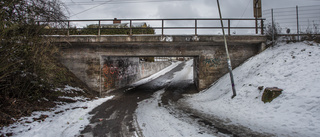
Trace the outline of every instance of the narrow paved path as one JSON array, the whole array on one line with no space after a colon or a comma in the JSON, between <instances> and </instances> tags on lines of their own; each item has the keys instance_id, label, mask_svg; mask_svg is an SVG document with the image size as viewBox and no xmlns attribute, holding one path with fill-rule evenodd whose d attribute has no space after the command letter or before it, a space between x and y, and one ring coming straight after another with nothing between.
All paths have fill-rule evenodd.
<instances>
[{"instance_id":1,"label":"narrow paved path","mask_svg":"<svg viewBox=\"0 0 320 137\"><path fill-rule=\"evenodd\" d=\"M175 68L166 74L159 77L158 78L147 83L136 87L128 87L116 90L109 94L115 95L114 99L108 101L102 104L89 113L95 115L90 119L90 123L81 133L82 136L108 137L122 137L133 136L137 133L134 124L134 120L133 116L137 107L138 102L151 97L155 92L165 88L171 83L166 82L173 78L174 73L183 69L185 63L181 63ZM129 88L131 90L124 91Z\"/></svg>"}]
</instances>

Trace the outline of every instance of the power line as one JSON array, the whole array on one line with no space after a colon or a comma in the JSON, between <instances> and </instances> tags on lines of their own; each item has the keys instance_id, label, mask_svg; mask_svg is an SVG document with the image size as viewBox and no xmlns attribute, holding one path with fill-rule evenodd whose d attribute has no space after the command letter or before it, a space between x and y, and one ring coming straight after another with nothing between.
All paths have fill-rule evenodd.
<instances>
[{"instance_id":1,"label":"power line","mask_svg":"<svg viewBox=\"0 0 320 137\"><path fill-rule=\"evenodd\" d=\"M104 1L104 2L97 5L89 8L77 13L70 16L68 17L72 17L88 11L103 5L107 4L111 4L126 3L143 3L158 2L167 2L171 1L169 2L176 1L191 1L189 0L157 0L141 1L116 1L110 0L108 1Z\"/></svg>"},{"instance_id":2,"label":"power line","mask_svg":"<svg viewBox=\"0 0 320 137\"><path fill-rule=\"evenodd\" d=\"M246 12L248 8L248 7L250 4L251 0L248 0L248 3L245 10L244 11L241 17L242 18ZM240 20L239 20L236 26L237 28L240 22Z\"/></svg>"},{"instance_id":3,"label":"power line","mask_svg":"<svg viewBox=\"0 0 320 137\"><path fill-rule=\"evenodd\" d=\"M109 4L113 4L128 3L144 3L159 2L166 2L181 1L192 1L190 0L148 0L144 1L114 1L107 3ZM65 1L66 5L70 6L85 5L91 5L102 4L106 2L104 1L94 1L90 2L66 2Z\"/></svg>"},{"instance_id":4,"label":"power line","mask_svg":"<svg viewBox=\"0 0 320 137\"><path fill-rule=\"evenodd\" d=\"M109 2L113 1L112 0L108 0L110 1L107 1L98 5L92 7L77 13L70 16L71 17L75 16L88 11L90 10L98 7L108 3Z\"/></svg>"}]
</instances>

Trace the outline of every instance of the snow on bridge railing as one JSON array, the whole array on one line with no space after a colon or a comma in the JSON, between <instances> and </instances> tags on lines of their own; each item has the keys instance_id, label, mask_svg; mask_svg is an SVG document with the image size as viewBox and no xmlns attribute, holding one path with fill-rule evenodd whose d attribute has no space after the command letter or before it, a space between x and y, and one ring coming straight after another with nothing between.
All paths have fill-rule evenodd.
<instances>
[{"instance_id":1,"label":"snow on bridge railing","mask_svg":"<svg viewBox=\"0 0 320 137\"><path fill-rule=\"evenodd\" d=\"M38 25L50 24L43 27L47 30L53 32L54 35L107 35L121 34L124 35L145 34L157 34L166 35L164 34L178 35L193 34L191 35L214 34L221 34L220 18L181 18L159 19L120 19L114 18L116 19L78 20L72 20L50 21L37 21ZM227 25L223 28L228 30L228 35L237 34L238 32L246 34L264 34L264 24L265 18L224 18L223 20Z\"/></svg>"}]
</instances>

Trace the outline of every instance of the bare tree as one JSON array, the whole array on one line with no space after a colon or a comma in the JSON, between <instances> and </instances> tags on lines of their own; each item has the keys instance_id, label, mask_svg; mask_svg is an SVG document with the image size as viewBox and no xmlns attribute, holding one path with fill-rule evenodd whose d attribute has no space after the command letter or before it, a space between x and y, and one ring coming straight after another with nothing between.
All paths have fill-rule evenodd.
<instances>
[{"instance_id":1,"label":"bare tree","mask_svg":"<svg viewBox=\"0 0 320 137\"><path fill-rule=\"evenodd\" d=\"M44 26L48 25L52 22L59 22L67 18L64 14L65 7L59 0L0 0L0 37L1 41L0 46L0 96L13 97L29 97L31 100L41 96L42 92L50 88L50 83L46 82L47 80L42 77L46 72L47 70L45 66L48 60L55 50L50 44L50 42L42 37L43 32L45 31ZM40 25L36 22L40 20L44 21Z\"/></svg>"}]
</instances>

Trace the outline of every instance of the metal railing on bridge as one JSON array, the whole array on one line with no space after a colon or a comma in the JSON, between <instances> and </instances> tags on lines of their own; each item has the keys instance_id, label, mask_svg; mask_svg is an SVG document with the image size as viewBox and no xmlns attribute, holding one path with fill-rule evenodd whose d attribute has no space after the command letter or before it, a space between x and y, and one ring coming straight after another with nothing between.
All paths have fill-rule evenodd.
<instances>
[{"instance_id":1,"label":"metal railing on bridge","mask_svg":"<svg viewBox=\"0 0 320 137\"><path fill-rule=\"evenodd\" d=\"M190 31L194 31L191 35L202 35L198 32L202 30L210 31L215 30L217 32L222 30L219 18L191 18L151 19L118 19L113 19L87 20L63 20L58 22L56 21L37 21L38 25L48 24L50 25L44 26L47 30L55 31L56 35L109 35L116 34L117 33L107 33L103 30L124 30L120 34L126 35L145 34L151 34L146 31L137 33L133 30L146 30L150 29L160 31L161 35L165 35L167 30L177 30ZM224 18L223 21L226 25L225 25L224 29L227 29L228 35L235 34L235 31L231 32L233 30L246 30L244 31L252 30L254 34L264 34L264 24L265 18ZM85 23L90 23L85 25L87 27L77 27L84 24ZM136 26L140 23L144 23L146 24ZM83 30L91 30L89 32ZM106 24L102 23L109 22ZM244 23L239 23L242 21Z\"/></svg>"}]
</instances>

